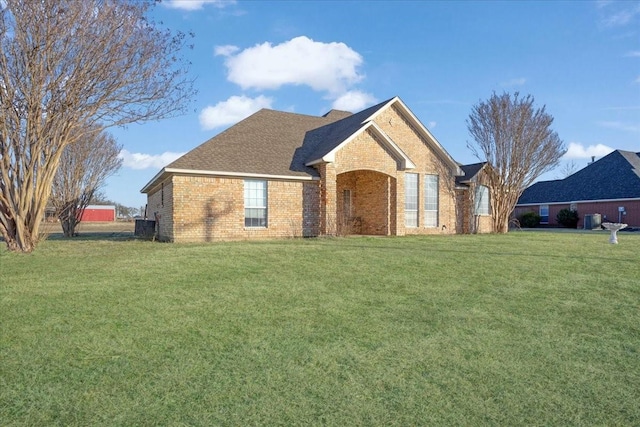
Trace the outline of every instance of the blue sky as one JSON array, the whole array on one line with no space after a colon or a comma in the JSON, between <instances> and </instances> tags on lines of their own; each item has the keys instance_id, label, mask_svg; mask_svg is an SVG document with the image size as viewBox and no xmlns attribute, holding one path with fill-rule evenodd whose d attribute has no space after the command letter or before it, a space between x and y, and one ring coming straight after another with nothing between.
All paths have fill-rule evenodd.
<instances>
[{"instance_id":1,"label":"blue sky","mask_svg":"<svg viewBox=\"0 0 640 427\"><path fill-rule=\"evenodd\" d=\"M640 151L640 1L528 1L524 2L454 1L240 1L166 0L153 10L153 18L171 29L195 33L193 50L185 51L198 92L186 116L110 130L123 147L124 167L107 181L104 191L111 200L133 207L144 206L147 197L138 191L166 164L259 109L266 108L319 116L334 108L356 111L398 95L456 160L465 164L478 162L466 145L471 140L465 123L473 105L503 91L529 94L555 118L553 127L569 150L563 161L582 169L594 155L597 159L614 149ZM541 179L562 178L560 168Z\"/></svg>"}]
</instances>

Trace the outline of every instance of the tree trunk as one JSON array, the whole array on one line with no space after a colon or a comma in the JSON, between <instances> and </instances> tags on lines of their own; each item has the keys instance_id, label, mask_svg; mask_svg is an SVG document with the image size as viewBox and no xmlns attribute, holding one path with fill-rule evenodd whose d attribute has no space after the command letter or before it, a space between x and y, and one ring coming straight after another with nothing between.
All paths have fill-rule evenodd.
<instances>
[{"instance_id":1,"label":"tree trunk","mask_svg":"<svg viewBox=\"0 0 640 427\"><path fill-rule=\"evenodd\" d=\"M73 237L73 230L69 220L61 220L61 224L63 231L63 236L66 237Z\"/></svg>"},{"instance_id":2,"label":"tree trunk","mask_svg":"<svg viewBox=\"0 0 640 427\"><path fill-rule=\"evenodd\" d=\"M63 219L61 218L60 220L63 231L64 238L65 237L74 237L77 235L76 232L76 227L79 222L74 217L70 216L68 217Z\"/></svg>"},{"instance_id":3,"label":"tree trunk","mask_svg":"<svg viewBox=\"0 0 640 427\"><path fill-rule=\"evenodd\" d=\"M496 229L495 232L501 234L506 234L508 231L508 221L507 221L503 218L498 224Z\"/></svg>"},{"instance_id":4,"label":"tree trunk","mask_svg":"<svg viewBox=\"0 0 640 427\"><path fill-rule=\"evenodd\" d=\"M22 221L9 220L8 229L4 230L2 234L8 250L14 252L30 253L36 248L37 239L33 239L33 230L29 231ZM37 230L35 230L36 234Z\"/></svg>"},{"instance_id":5,"label":"tree trunk","mask_svg":"<svg viewBox=\"0 0 640 427\"><path fill-rule=\"evenodd\" d=\"M53 155L48 159L52 164L52 170L43 171L37 179L32 187L26 186L20 186L15 183L11 186L6 186L2 195L8 201L0 213L0 228L8 250L14 252L30 253L35 249L40 238L39 232L51 188L54 173L60 155Z\"/></svg>"}]
</instances>

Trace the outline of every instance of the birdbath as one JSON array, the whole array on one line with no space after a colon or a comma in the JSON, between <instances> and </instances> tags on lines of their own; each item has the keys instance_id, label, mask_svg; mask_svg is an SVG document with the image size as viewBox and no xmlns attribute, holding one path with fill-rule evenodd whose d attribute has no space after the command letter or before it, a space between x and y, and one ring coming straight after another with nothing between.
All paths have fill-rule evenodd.
<instances>
[{"instance_id":1,"label":"birdbath","mask_svg":"<svg viewBox=\"0 0 640 427\"><path fill-rule=\"evenodd\" d=\"M611 231L611 233L609 241L611 244L616 244L618 243L617 236L617 231L626 227L627 227L627 224L619 223L603 223L602 226L607 229Z\"/></svg>"}]
</instances>

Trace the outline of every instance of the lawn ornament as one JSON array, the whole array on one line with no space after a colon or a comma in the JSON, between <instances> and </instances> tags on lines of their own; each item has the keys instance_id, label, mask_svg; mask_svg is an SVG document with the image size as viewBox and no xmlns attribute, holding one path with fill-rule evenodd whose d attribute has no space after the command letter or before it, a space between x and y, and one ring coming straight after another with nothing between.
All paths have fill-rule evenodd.
<instances>
[{"instance_id":1,"label":"lawn ornament","mask_svg":"<svg viewBox=\"0 0 640 427\"><path fill-rule=\"evenodd\" d=\"M619 223L612 223L606 222L608 223L603 223L602 226L606 229L611 231L609 242L609 243L614 244L618 244L617 235L617 231L619 230L627 227L627 224Z\"/></svg>"}]
</instances>

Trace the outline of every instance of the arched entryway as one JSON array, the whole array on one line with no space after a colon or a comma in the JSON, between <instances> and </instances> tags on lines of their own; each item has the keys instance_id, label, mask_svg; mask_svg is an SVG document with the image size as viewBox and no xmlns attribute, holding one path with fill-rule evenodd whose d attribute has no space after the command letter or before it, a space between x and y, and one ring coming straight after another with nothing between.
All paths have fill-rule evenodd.
<instances>
[{"instance_id":1,"label":"arched entryway","mask_svg":"<svg viewBox=\"0 0 640 427\"><path fill-rule=\"evenodd\" d=\"M386 174L370 170L356 170L343 173L337 175L336 196L336 206L337 232L344 235L351 234L374 235L396 235L396 179Z\"/></svg>"}]
</instances>

